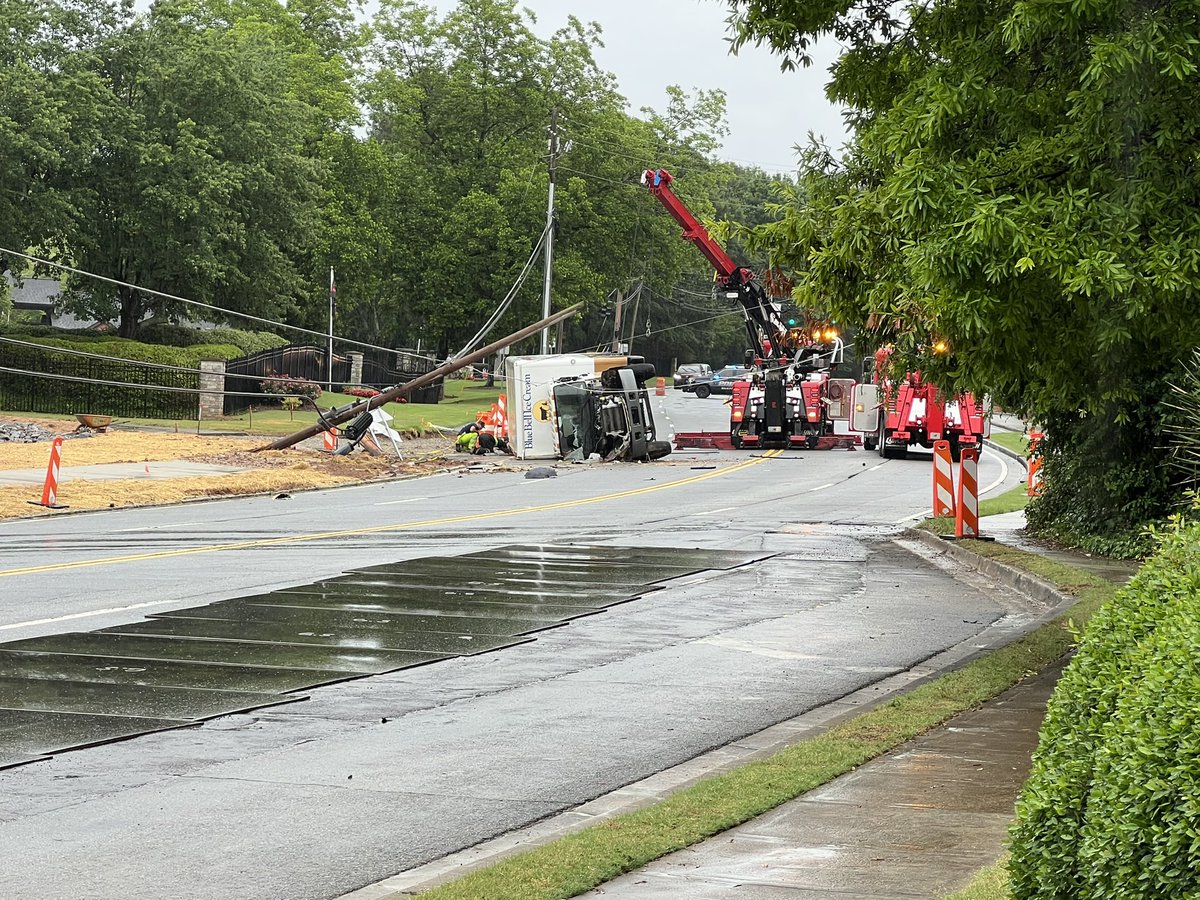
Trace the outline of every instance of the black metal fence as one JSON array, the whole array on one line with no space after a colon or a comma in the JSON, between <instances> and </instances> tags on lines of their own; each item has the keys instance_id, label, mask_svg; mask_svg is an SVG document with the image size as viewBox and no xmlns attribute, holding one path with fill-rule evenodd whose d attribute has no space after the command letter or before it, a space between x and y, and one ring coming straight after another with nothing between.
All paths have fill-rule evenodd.
<instances>
[{"instance_id":1,"label":"black metal fence","mask_svg":"<svg viewBox=\"0 0 1200 900\"><path fill-rule=\"evenodd\" d=\"M65 354L53 350L5 344L0 346L0 367L39 373L30 375L0 370L0 408L11 411L68 414L87 413L125 418L194 419L198 413L199 372L184 372L118 359L97 359Z\"/></svg>"},{"instance_id":2,"label":"black metal fence","mask_svg":"<svg viewBox=\"0 0 1200 900\"><path fill-rule=\"evenodd\" d=\"M225 390L236 393L256 393L262 391L261 380L268 377L302 378L325 385L330 381L325 349L310 345L287 345L230 361L226 365ZM361 379L356 383L351 382L351 362L347 355L335 353L333 357L332 380L334 389L339 390L349 386L369 387L381 391L406 382L437 367L435 361L423 358L409 351L372 351L364 353ZM439 382L413 392L408 398L411 403L438 403L443 397L444 384ZM239 414L252 404L263 405L264 400L227 394L224 401L225 415Z\"/></svg>"}]
</instances>

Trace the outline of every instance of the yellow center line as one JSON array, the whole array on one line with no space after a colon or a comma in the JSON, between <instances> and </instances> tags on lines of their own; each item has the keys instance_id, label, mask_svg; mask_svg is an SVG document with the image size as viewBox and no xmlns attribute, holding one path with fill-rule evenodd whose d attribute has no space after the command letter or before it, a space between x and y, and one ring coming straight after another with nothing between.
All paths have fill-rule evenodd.
<instances>
[{"instance_id":1,"label":"yellow center line","mask_svg":"<svg viewBox=\"0 0 1200 900\"><path fill-rule=\"evenodd\" d=\"M779 455L783 451L771 450L759 456L738 463L729 467L667 483L579 499L546 504L418 521L335 531L320 532L282 537L127 555L5 570L0 570L0 578L54 572L116 564L178 557L182 556L283 545L478 521L522 514L553 511L636 496L697 483L716 477L736 473Z\"/></svg>"}]
</instances>

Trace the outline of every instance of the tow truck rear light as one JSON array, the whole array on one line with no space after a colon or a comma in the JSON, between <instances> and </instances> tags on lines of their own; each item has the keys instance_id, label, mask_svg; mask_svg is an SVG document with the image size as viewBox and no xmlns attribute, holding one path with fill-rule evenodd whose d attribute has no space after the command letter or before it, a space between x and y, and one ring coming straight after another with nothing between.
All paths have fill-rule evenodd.
<instances>
[{"instance_id":1,"label":"tow truck rear light","mask_svg":"<svg viewBox=\"0 0 1200 900\"><path fill-rule=\"evenodd\" d=\"M743 419L743 412L739 410L740 411L734 411L731 416L731 420L734 422L738 422L740 423Z\"/></svg>"},{"instance_id":2,"label":"tow truck rear light","mask_svg":"<svg viewBox=\"0 0 1200 900\"><path fill-rule=\"evenodd\" d=\"M817 421L819 415L815 412L809 412L808 417L809 421Z\"/></svg>"}]
</instances>

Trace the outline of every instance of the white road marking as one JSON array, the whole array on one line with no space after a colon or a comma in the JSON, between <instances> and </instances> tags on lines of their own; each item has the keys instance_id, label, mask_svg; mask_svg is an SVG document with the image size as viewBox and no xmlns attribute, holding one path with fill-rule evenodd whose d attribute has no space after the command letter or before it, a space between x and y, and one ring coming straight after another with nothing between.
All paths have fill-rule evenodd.
<instances>
[{"instance_id":1,"label":"white road marking","mask_svg":"<svg viewBox=\"0 0 1200 900\"><path fill-rule=\"evenodd\" d=\"M867 469L867 471L874 471L884 466L886 462L882 462L878 464Z\"/></svg>"},{"instance_id":2,"label":"white road marking","mask_svg":"<svg viewBox=\"0 0 1200 900\"><path fill-rule=\"evenodd\" d=\"M979 491L979 496L981 497L990 492L1003 483L1008 478L1008 466L1003 455L998 453L994 454L1001 465L1002 471L1000 477L991 484Z\"/></svg>"},{"instance_id":3,"label":"white road marking","mask_svg":"<svg viewBox=\"0 0 1200 900\"><path fill-rule=\"evenodd\" d=\"M152 526L143 526L125 529L118 529L113 533L126 533L157 530L169 528L186 527L195 527L207 524L199 522L186 522L182 523L170 523Z\"/></svg>"},{"instance_id":4,"label":"white road marking","mask_svg":"<svg viewBox=\"0 0 1200 900\"><path fill-rule=\"evenodd\" d=\"M828 483L815 487L811 488L806 492L813 492L825 489L834 486L838 483Z\"/></svg>"},{"instance_id":5,"label":"white road marking","mask_svg":"<svg viewBox=\"0 0 1200 900\"><path fill-rule=\"evenodd\" d=\"M723 508L695 514L696 515L713 515L736 510L742 508L738 506L731 506Z\"/></svg>"},{"instance_id":6,"label":"white road marking","mask_svg":"<svg viewBox=\"0 0 1200 900\"><path fill-rule=\"evenodd\" d=\"M163 600L159 601L151 601L132 605L71 614L50 618L32 620L4 625L0 625L0 631L30 627L110 614L118 613L177 602L173 600Z\"/></svg>"},{"instance_id":7,"label":"white road marking","mask_svg":"<svg viewBox=\"0 0 1200 900\"><path fill-rule=\"evenodd\" d=\"M391 501L380 502L372 505L381 506L401 504L409 503L429 499L425 497L419 497L417 498L413 498Z\"/></svg>"}]
</instances>

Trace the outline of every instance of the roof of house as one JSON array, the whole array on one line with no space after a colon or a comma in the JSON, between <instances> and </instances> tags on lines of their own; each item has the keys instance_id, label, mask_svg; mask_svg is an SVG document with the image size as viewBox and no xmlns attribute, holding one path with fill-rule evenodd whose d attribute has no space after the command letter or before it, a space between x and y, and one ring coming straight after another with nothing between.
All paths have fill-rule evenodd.
<instances>
[{"instance_id":1,"label":"roof of house","mask_svg":"<svg viewBox=\"0 0 1200 900\"><path fill-rule=\"evenodd\" d=\"M11 273L5 273L14 307L18 309L37 310L53 313L62 285L56 279L34 278L24 278L19 281L13 277Z\"/></svg>"}]
</instances>

